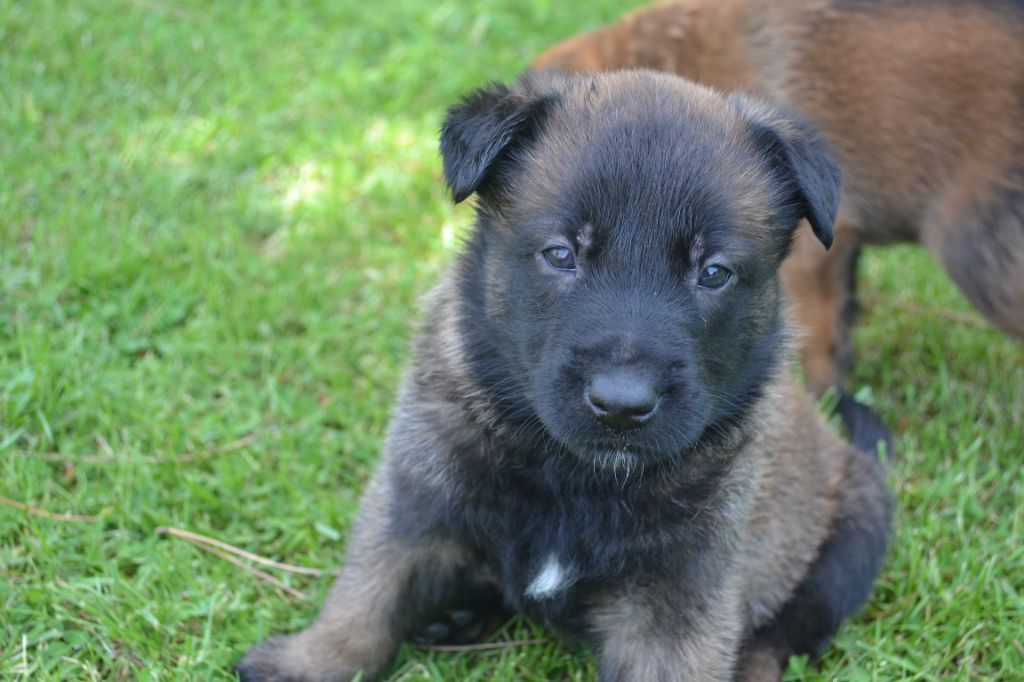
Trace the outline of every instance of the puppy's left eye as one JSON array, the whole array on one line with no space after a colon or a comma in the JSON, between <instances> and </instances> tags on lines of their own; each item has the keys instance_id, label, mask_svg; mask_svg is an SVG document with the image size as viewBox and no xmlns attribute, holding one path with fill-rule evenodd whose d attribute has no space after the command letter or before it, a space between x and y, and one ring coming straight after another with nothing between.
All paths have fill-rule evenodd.
<instances>
[{"instance_id":1,"label":"puppy's left eye","mask_svg":"<svg viewBox=\"0 0 1024 682\"><path fill-rule=\"evenodd\" d=\"M547 264L556 269L570 271L577 269L573 252L569 248L562 246L554 246L543 250L542 254Z\"/></svg>"},{"instance_id":2,"label":"puppy's left eye","mask_svg":"<svg viewBox=\"0 0 1024 682\"><path fill-rule=\"evenodd\" d=\"M725 285L731 278L733 273L723 266L713 264L704 267L700 274L697 283L698 286L708 289L719 289Z\"/></svg>"}]
</instances>

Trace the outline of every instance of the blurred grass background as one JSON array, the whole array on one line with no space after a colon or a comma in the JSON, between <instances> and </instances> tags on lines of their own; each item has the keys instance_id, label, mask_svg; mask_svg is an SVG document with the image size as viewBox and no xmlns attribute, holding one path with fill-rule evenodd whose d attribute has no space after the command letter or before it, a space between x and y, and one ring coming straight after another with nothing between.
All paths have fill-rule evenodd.
<instances>
[{"instance_id":1,"label":"blurred grass background","mask_svg":"<svg viewBox=\"0 0 1024 682\"><path fill-rule=\"evenodd\" d=\"M340 564L349 522L376 457L417 314L416 300L435 280L473 216L469 206L452 207L441 180L436 138L444 108L485 80L509 80L548 43L613 19L635 3L546 1L362 3L347 1L213 3L196 0L12 0L0 7L0 497L0 677L40 679L231 679L230 667L247 647L269 634L299 627L313 618L330 580L273 572L309 597L301 601L182 541L156 535L160 525L191 529L279 560L332 570ZM858 363L852 384L901 435L890 478L901 504L892 554L870 605L843 629L820 669L795 661L789 678L815 680L1018 679L1024 669L1024 349L985 325L919 247L870 251L862 265L863 322L857 333ZM390 673L393 680L590 680L595 669L586 654L552 643L447 655L405 648ZM11 503L96 517L86 522L59 521L17 510ZM526 622L515 622L498 639L545 637Z\"/></svg>"}]
</instances>

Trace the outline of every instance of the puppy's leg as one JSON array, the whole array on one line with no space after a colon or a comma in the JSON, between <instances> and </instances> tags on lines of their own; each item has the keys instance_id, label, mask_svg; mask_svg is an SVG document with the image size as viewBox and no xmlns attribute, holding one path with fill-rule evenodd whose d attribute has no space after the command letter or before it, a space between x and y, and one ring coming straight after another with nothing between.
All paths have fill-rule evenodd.
<instances>
[{"instance_id":1,"label":"puppy's leg","mask_svg":"<svg viewBox=\"0 0 1024 682\"><path fill-rule=\"evenodd\" d=\"M846 448L847 462L839 506L827 539L805 577L791 598L774 619L757 630L745 643L737 678L743 682L763 682L778 680L790 656L807 654L816 659L823 653L842 621L867 599L885 553L889 534L891 501L886 491L881 467L874 455L852 448Z\"/></svg>"},{"instance_id":2,"label":"puppy's leg","mask_svg":"<svg viewBox=\"0 0 1024 682\"><path fill-rule=\"evenodd\" d=\"M401 641L429 612L435 599L443 599L468 562L466 554L455 542L395 522L396 496L387 482L386 474L366 492L350 542L346 563L331 589L325 605L316 621L306 629L294 634L272 637L251 650L238 665L237 669L243 681L341 682L350 680L362 670L364 680L375 678L390 660ZM415 515L407 514L401 518L410 519Z\"/></svg>"},{"instance_id":3,"label":"puppy's leg","mask_svg":"<svg viewBox=\"0 0 1024 682\"><path fill-rule=\"evenodd\" d=\"M604 682L626 682L641 680L652 682L676 682L680 680L722 681L731 680L742 629L741 617L735 590L725 588L723 584L687 589L685 577L680 585L678 575L659 584L633 589L615 596L595 609L591 616L591 633L595 637L599 656L599 681Z\"/></svg>"}]
</instances>

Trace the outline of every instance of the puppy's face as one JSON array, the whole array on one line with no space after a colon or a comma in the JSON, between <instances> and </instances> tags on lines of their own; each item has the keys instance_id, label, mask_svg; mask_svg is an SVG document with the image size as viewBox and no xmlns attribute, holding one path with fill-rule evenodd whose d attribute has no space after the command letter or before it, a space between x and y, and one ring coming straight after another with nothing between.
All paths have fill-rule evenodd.
<instances>
[{"instance_id":1,"label":"puppy's face","mask_svg":"<svg viewBox=\"0 0 1024 682\"><path fill-rule=\"evenodd\" d=\"M446 173L458 199L476 190L480 219L462 273L462 287L478 288L478 316L494 355L486 362L502 365L508 375L491 379L501 396L514 395L556 441L580 457L611 466L654 461L685 452L740 419L776 365L784 341L776 273L799 219L809 217L822 242L829 243L838 193L838 170L807 130L744 98L725 99L678 78L635 72L584 78L530 75L511 89L484 90L451 111L442 138Z\"/></svg>"}]
</instances>

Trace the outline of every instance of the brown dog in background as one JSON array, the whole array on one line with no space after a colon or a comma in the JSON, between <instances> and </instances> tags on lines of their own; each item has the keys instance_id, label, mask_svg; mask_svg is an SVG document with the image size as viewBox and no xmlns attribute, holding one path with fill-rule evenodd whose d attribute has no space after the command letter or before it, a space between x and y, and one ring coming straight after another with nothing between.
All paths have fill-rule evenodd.
<instances>
[{"instance_id":1,"label":"brown dog in background","mask_svg":"<svg viewBox=\"0 0 1024 682\"><path fill-rule=\"evenodd\" d=\"M722 90L743 89L767 97L816 124L833 147L844 174L844 192L834 246L827 252L804 226L782 273L794 300L796 317L805 334L802 355L809 389L819 394L831 386L841 387L851 364L850 328L857 308L854 296L856 262L861 245L918 240L930 250L977 309L1002 330L1024 339L1024 2L1013 0L949 3L830 0L692 0L644 9L600 30L569 39L544 52L532 66L579 72L640 67L672 72ZM839 405L847 424L865 411L844 394Z\"/></svg>"}]
</instances>

